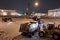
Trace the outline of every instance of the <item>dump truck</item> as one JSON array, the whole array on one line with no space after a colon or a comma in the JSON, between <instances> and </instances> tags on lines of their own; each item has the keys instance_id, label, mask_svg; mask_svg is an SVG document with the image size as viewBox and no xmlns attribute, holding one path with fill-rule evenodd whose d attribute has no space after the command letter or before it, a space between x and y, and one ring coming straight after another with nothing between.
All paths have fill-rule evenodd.
<instances>
[{"instance_id":1,"label":"dump truck","mask_svg":"<svg viewBox=\"0 0 60 40\"><path fill-rule=\"evenodd\" d=\"M21 24L20 27L19 33L20 32L22 32L23 37L24 36L28 36L26 37L30 36L29 37L33 36L36 31L37 31L38 27L37 21L29 21L31 22ZM34 25L35 25L35 26L34 27Z\"/></svg>"}]
</instances>

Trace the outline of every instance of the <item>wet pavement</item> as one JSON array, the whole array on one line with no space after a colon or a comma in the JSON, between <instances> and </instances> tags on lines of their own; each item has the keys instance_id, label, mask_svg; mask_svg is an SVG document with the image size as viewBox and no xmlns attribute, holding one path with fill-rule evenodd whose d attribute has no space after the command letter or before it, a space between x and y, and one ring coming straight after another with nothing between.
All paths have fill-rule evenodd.
<instances>
[{"instance_id":1,"label":"wet pavement","mask_svg":"<svg viewBox=\"0 0 60 40\"><path fill-rule=\"evenodd\" d=\"M39 32L35 33L35 35L29 38L21 35L19 35L13 38L13 40L52 40L48 38L40 38L38 34L38 33Z\"/></svg>"},{"instance_id":2,"label":"wet pavement","mask_svg":"<svg viewBox=\"0 0 60 40\"><path fill-rule=\"evenodd\" d=\"M0 36L0 40L2 40L2 39L5 40L6 39L6 40L10 40L11 38L13 38L13 40L50 40L49 38L41 38L38 36L38 33L36 33L34 36L31 37L31 38L28 38L21 35L21 33L19 32L20 24L24 23L29 22L30 20L27 20L27 19L14 19L14 21L13 22L2 22L0 21L0 32L2 30L3 31L6 32L6 35L3 35L3 37ZM47 21L46 21L47 22ZM4 38L4 39L3 38Z\"/></svg>"}]
</instances>

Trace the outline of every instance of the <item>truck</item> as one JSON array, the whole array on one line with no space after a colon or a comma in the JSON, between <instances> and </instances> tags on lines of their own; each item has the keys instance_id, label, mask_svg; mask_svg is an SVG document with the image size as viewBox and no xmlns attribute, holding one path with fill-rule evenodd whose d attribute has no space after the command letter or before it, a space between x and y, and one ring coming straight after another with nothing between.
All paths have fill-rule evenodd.
<instances>
[{"instance_id":1,"label":"truck","mask_svg":"<svg viewBox=\"0 0 60 40\"><path fill-rule=\"evenodd\" d=\"M47 28L44 28L44 33L43 31L39 32L39 36L42 37L46 37L50 38L54 40L60 40L59 36L60 38L60 28L59 24L57 28L55 25L56 24L51 23L49 24L47 24Z\"/></svg>"},{"instance_id":2,"label":"truck","mask_svg":"<svg viewBox=\"0 0 60 40\"><path fill-rule=\"evenodd\" d=\"M19 33L20 32L22 32L22 35L28 37L32 37L35 33L37 31L38 27L37 21L29 21L31 22L21 24L20 27ZM31 24L32 24L32 25L31 26ZM34 25L36 26L33 26Z\"/></svg>"}]
</instances>

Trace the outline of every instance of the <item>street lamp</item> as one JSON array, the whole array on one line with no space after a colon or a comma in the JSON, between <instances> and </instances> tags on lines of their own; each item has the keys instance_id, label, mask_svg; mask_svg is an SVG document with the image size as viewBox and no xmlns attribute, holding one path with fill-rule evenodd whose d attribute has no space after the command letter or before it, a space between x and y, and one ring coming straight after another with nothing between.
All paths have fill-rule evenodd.
<instances>
[{"instance_id":1,"label":"street lamp","mask_svg":"<svg viewBox=\"0 0 60 40\"><path fill-rule=\"evenodd\" d=\"M34 5L37 6L40 4L37 2L36 1Z\"/></svg>"},{"instance_id":2,"label":"street lamp","mask_svg":"<svg viewBox=\"0 0 60 40\"><path fill-rule=\"evenodd\" d=\"M37 7L39 6L39 2L36 0L34 3L34 7ZM38 8L34 8L36 9ZM35 11L37 10L33 10ZM35 14L35 13L34 12L34 14ZM38 15L38 14L37 13L37 15Z\"/></svg>"}]
</instances>

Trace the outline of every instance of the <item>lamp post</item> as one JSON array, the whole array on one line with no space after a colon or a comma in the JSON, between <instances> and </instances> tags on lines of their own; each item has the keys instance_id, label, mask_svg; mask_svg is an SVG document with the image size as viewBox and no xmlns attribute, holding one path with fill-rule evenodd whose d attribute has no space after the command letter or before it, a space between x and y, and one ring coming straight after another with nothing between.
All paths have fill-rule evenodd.
<instances>
[{"instance_id":1,"label":"lamp post","mask_svg":"<svg viewBox=\"0 0 60 40\"><path fill-rule=\"evenodd\" d=\"M27 14L26 12L28 19L30 16L30 1L28 4L28 8L25 10L27 10ZM39 6L39 2L37 1L34 3L35 7L38 7Z\"/></svg>"},{"instance_id":2,"label":"lamp post","mask_svg":"<svg viewBox=\"0 0 60 40\"><path fill-rule=\"evenodd\" d=\"M30 1L28 4L27 10L26 8L27 12L26 15L27 13L27 18L31 17L30 16Z\"/></svg>"},{"instance_id":3,"label":"lamp post","mask_svg":"<svg viewBox=\"0 0 60 40\"><path fill-rule=\"evenodd\" d=\"M39 2L38 1L35 1L34 6L35 7L34 9L35 9L34 11L36 11L37 8L36 7L38 7L39 6ZM34 13L34 14L36 14ZM36 9L35 9L36 8ZM37 15L38 15L38 14Z\"/></svg>"}]
</instances>

